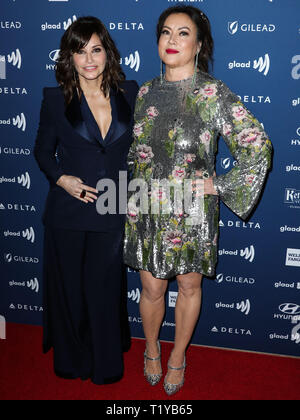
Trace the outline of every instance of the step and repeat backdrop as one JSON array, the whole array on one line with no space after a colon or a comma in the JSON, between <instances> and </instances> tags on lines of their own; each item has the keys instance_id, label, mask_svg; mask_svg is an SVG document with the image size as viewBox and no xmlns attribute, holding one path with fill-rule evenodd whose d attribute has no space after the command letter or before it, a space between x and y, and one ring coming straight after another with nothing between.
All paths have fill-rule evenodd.
<instances>
[{"instance_id":1,"label":"step and repeat backdrop","mask_svg":"<svg viewBox=\"0 0 300 420\"><path fill-rule=\"evenodd\" d=\"M140 84L159 75L160 65L156 45L155 30L158 17L165 8L178 4L185 4L201 8L210 17L215 43L213 75L227 84L264 125L274 145L274 163L262 199L251 219L246 224L225 207L221 205L219 256L216 278L204 280L203 290L204 300L200 319L191 343L195 344L296 356L300 356L300 93L300 0L85 0L1 0L0 19L0 278L0 321L42 325L42 260L43 226L41 221L48 185L33 157L33 149L38 125L43 86L56 86L54 74L61 36L70 24L80 16L91 15L99 17L107 26L121 53L123 67L128 79L135 79ZM141 289L138 273L128 269L128 309L133 337L144 337L138 307ZM175 329L174 311L177 294L176 280L170 283L166 299L166 315L161 331L161 339L173 341ZM218 174L228 171L236 164L221 138L216 164Z\"/></svg>"}]
</instances>

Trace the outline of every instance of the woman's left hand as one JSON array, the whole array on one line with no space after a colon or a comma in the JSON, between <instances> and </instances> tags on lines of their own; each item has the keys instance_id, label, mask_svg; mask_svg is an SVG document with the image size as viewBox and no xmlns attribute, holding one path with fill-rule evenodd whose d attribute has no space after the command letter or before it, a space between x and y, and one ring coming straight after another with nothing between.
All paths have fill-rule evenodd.
<instances>
[{"instance_id":1,"label":"woman's left hand","mask_svg":"<svg viewBox=\"0 0 300 420\"><path fill-rule=\"evenodd\" d=\"M215 188L213 182L213 177L208 177L210 178L203 178L193 181L193 191L197 191L198 194L203 195L201 194L214 195L218 195L218 193ZM201 176L202 178L202 172L200 171L196 171L196 176ZM214 176L216 176L216 173L214 173Z\"/></svg>"}]
</instances>

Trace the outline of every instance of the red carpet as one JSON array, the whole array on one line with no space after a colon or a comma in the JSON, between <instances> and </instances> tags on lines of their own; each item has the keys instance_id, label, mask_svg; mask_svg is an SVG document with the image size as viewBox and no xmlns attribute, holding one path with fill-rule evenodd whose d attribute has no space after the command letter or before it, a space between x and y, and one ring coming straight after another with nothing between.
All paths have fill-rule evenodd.
<instances>
[{"instance_id":1,"label":"red carpet","mask_svg":"<svg viewBox=\"0 0 300 420\"><path fill-rule=\"evenodd\" d=\"M94 385L89 381L59 379L52 372L52 354L43 355L41 350L42 328L15 324L7 324L7 340L0 340L0 400L167 400L171 401L182 400L299 400L300 394L300 359L273 356L192 346L188 349L187 358L188 363L185 386L179 393L172 397L167 397L162 388L162 381L155 388L148 385L143 376L143 364L144 340L133 339L131 350L125 354L125 376L120 382L111 385L99 386ZM167 359L172 347L170 343L162 342L162 360L164 372L166 369Z\"/></svg>"}]
</instances>

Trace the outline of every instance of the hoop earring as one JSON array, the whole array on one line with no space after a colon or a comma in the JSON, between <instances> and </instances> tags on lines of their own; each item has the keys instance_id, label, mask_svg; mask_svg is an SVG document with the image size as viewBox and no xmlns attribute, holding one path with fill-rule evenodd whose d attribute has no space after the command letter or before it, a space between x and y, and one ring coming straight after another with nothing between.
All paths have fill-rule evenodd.
<instances>
[{"instance_id":1,"label":"hoop earring","mask_svg":"<svg viewBox=\"0 0 300 420\"><path fill-rule=\"evenodd\" d=\"M198 67L199 57L199 53L198 51L196 56L195 63L193 78L192 81L192 90L195 86L196 79Z\"/></svg>"}]
</instances>

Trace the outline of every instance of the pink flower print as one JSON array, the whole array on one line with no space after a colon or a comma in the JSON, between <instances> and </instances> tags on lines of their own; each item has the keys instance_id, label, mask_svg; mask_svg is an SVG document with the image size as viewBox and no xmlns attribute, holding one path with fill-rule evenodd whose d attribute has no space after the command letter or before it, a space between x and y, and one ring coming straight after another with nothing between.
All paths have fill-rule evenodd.
<instances>
[{"instance_id":1,"label":"pink flower print","mask_svg":"<svg viewBox=\"0 0 300 420\"><path fill-rule=\"evenodd\" d=\"M153 119L159 115L159 113L157 109L155 108L157 107L152 106L150 107L146 110L146 112L147 114L150 119Z\"/></svg>"},{"instance_id":2,"label":"pink flower print","mask_svg":"<svg viewBox=\"0 0 300 420\"><path fill-rule=\"evenodd\" d=\"M178 166L175 166L175 168L172 173L173 179L174 177L177 181L181 182L184 178L186 174L185 168L182 168Z\"/></svg>"},{"instance_id":3,"label":"pink flower print","mask_svg":"<svg viewBox=\"0 0 300 420\"><path fill-rule=\"evenodd\" d=\"M139 215L139 209L133 203L129 202L128 205L127 215L130 222L135 223L138 221Z\"/></svg>"},{"instance_id":4,"label":"pink flower print","mask_svg":"<svg viewBox=\"0 0 300 420\"><path fill-rule=\"evenodd\" d=\"M154 155L150 146L143 145L139 145L138 147L137 145L136 153L139 163L150 163L152 158L154 157Z\"/></svg>"},{"instance_id":5,"label":"pink flower print","mask_svg":"<svg viewBox=\"0 0 300 420\"><path fill-rule=\"evenodd\" d=\"M149 91L149 86L142 86L139 91L138 93L138 97L140 98L147 94Z\"/></svg>"},{"instance_id":6,"label":"pink flower print","mask_svg":"<svg viewBox=\"0 0 300 420\"><path fill-rule=\"evenodd\" d=\"M203 144L204 144L205 148L207 154L209 154L209 150L211 138L211 135L209 131L207 130L202 134L200 135L200 139Z\"/></svg>"},{"instance_id":7,"label":"pink flower print","mask_svg":"<svg viewBox=\"0 0 300 420\"><path fill-rule=\"evenodd\" d=\"M176 247L181 246L182 246L185 240L187 235L182 232L178 230L174 230L176 231L169 231L165 232L164 236L164 240L167 244L167 245Z\"/></svg>"},{"instance_id":8,"label":"pink flower print","mask_svg":"<svg viewBox=\"0 0 300 420\"><path fill-rule=\"evenodd\" d=\"M234 107L233 105L232 111L233 117L238 121L245 119L248 115L248 113L246 109L241 105L235 105Z\"/></svg>"},{"instance_id":9,"label":"pink flower print","mask_svg":"<svg viewBox=\"0 0 300 420\"><path fill-rule=\"evenodd\" d=\"M216 84L206 84L201 90L202 95L205 97L213 97L215 96L217 92L217 88Z\"/></svg>"},{"instance_id":10,"label":"pink flower print","mask_svg":"<svg viewBox=\"0 0 300 420\"><path fill-rule=\"evenodd\" d=\"M223 124L223 127L222 127L224 135L227 136L231 134L232 130L232 126L229 124Z\"/></svg>"},{"instance_id":11,"label":"pink flower print","mask_svg":"<svg viewBox=\"0 0 300 420\"><path fill-rule=\"evenodd\" d=\"M140 122L142 123L136 123L133 130L135 136L138 137L143 134L143 132L144 122Z\"/></svg>"},{"instance_id":12,"label":"pink flower print","mask_svg":"<svg viewBox=\"0 0 300 420\"><path fill-rule=\"evenodd\" d=\"M184 158L185 163L191 163L196 159L196 155L194 154L186 154L185 153Z\"/></svg>"},{"instance_id":13,"label":"pink flower print","mask_svg":"<svg viewBox=\"0 0 300 420\"><path fill-rule=\"evenodd\" d=\"M245 182L246 180L246 185L251 186L252 186L253 183L255 179L256 178L254 174L248 174L250 175L246 175Z\"/></svg>"},{"instance_id":14,"label":"pink flower print","mask_svg":"<svg viewBox=\"0 0 300 420\"><path fill-rule=\"evenodd\" d=\"M253 146L255 147L256 146L260 147L261 146L263 142L262 135L263 133L256 127L244 129L238 134L237 139L239 144L243 147Z\"/></svg>"}]
</instances>

